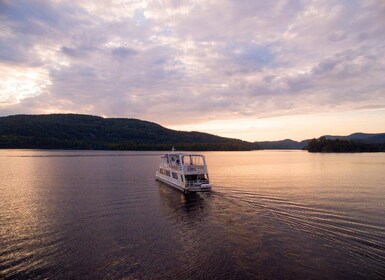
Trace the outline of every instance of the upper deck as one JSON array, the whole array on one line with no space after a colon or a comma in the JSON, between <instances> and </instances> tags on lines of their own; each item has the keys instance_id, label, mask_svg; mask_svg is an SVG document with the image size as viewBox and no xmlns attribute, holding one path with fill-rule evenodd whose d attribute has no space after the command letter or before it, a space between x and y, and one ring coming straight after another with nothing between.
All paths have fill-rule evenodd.
<instances>
[{"instance_id":1,"label":"upper deck","mask_svg":"<svg viewBox=\"0 0 385 280\"><path fill-rule=\"evenodd\" d=\"M206 161L204 156L200 154L176 153L167 153L169 154L162 155L160 167L173 169L175 170L179 170L185 174L198 174L207 173L207 168Z\"/></svg>"}]
</instances>

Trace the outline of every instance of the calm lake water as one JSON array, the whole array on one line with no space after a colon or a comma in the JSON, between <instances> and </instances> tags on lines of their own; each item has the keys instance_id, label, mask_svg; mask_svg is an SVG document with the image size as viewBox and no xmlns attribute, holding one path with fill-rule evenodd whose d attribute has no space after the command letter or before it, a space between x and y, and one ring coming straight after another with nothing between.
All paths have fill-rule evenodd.
<instances>
[{"instance_id":1,"label":"calm lake water","mask_svg":"<svg viewBox=\"0 0 385 280\"><path fill-rule=\"evenodd\" d=\"M206 152L213 189L212 193L186 196L164 184L154 180L161 153L147 152L0 150L0 278L127 279L159 278L168 279L385 279L385 154L315 154L299 151L212 152Z\"/></svg>"}]
</instances>

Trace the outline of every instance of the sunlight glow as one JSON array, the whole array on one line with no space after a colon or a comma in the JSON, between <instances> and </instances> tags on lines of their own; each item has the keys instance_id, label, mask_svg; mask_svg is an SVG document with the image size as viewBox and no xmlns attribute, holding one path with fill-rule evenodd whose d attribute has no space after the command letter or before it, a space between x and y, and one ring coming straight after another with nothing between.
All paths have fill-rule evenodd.
<instances>
[{"instance_id":1,"label":"sunlight glow","mask_svg":"<svg viewBox=\"0 0 385 280\"><path fill-rule=\"evenodd\" d=\"M383 4L378 1L357 1L353 4L348 1L262 1L145 0L74 1L53 0L49 1L1 1L2 23L0 30L0 115L35 113L76 113L142 119L180 130L193 130L252 141L290 138L297 140L329 134L345 135L356 132L385 132L385 73Z\"/></svg>"},{"instance_id":2,"label":"sunlight glow","mask_svg":"<svg viewBox=\"0 0 385 280\"><path fill-rule=\"evenodd\" d=\"M269 118L248 119L214 120L202 123L185 125L171 125L166 127L178 130L195 131L207 132L226 137L236 138L251 141L259 141L282 140L288 138L299 141L312 138L317 138L323 135L348 135L355 132L376 133L381 131L385 131L385 124L383 121L385 118L385 109L378 110L366 110L350 112L329 113L306 115L281 116ZM357 127L364 127L365 131L357 131Z\"/></svg>"},{"instance_id":3,"label":"sunlight glow","mask_svg":"<svg viewBox=\"0 0 385 280\"><path fill-rule=\"evenodd\" d=\"M49 75L47 70L38 68L37 69L31 68L21 68L23 67L12 68L0 67L0 73L2 77L0 81L0 106L5 106L18 103L23 99L40 95L52 83L49 79Z\"/></svg>"}]
</instances>

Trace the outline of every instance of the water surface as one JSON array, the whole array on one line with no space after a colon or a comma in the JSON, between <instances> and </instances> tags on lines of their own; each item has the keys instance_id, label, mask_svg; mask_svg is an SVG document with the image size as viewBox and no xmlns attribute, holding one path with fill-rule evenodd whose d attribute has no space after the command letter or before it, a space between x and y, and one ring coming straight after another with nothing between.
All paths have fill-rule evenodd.
<instances>
[{"instance_id":1,"label":"water surface","mask_svg":"<svg viewBox=\"0 0 385 280\"><path fill-rule=\"evenodd\" d=\"M187 196L153 179L162 153L146 152L0 150L0 278L74 278L78 279L123 278L135 279L148 278L179 279L183 278L206 279L385 279L385 154L314 154L298 151L206 152L213 189L212 193Z\"/></svg>"}]
</instances>

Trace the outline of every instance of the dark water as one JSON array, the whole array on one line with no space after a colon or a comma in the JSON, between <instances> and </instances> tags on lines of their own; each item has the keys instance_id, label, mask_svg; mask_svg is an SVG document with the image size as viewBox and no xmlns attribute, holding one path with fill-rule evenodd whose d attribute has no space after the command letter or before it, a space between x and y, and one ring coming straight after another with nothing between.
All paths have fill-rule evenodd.
<instances>
[{"instance_id":1,"label":"dark water","mask_svg":"<svg viewBox=\"0 0 385 280\"><path fill-rule=\"evenodd\" d=\"M385 279L385 154L311 154L304 152L263 151L253 152L205 152L213 185L213 193L187 196L153 179L159 160L159 154L138 152L52 151L1 150L0 158L0 278L127 279L159 278L168 279Z\"/></svg>"}]
</instances>

